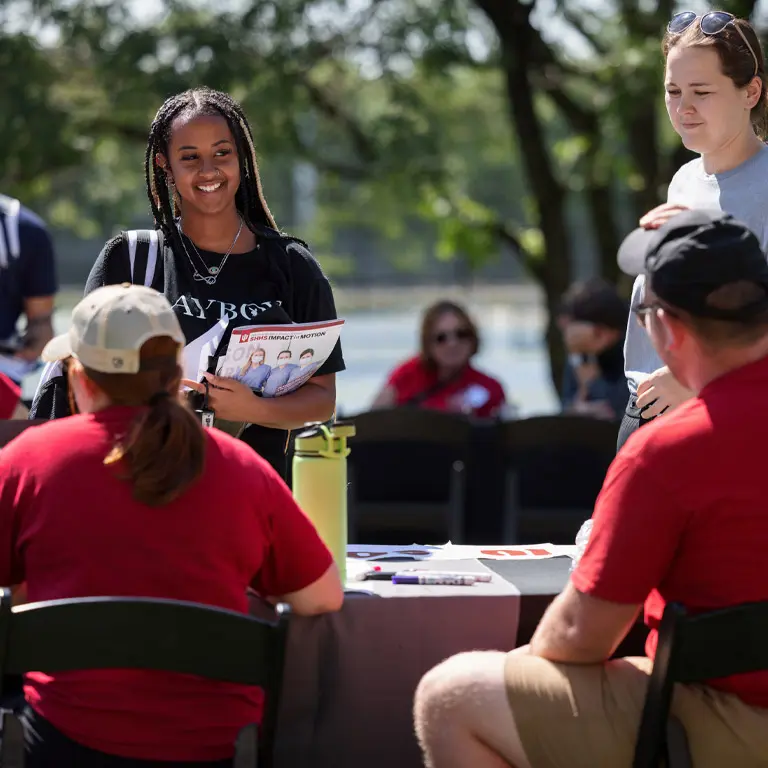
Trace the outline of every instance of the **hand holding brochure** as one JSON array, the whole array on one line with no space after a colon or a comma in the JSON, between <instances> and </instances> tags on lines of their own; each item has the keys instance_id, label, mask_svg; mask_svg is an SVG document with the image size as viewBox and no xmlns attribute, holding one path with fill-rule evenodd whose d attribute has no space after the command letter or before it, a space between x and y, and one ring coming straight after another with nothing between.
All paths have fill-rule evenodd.
<instances>
[{"instance_id":1,"label":"hand holding brochure","mask_svg":"<svg viewBox=\"0 0 768 768\"><path fill-rule=\"evenodd\" d=\"M216 370L218 375L239 380L264 397L278 397L294 391L303 385L326 361L338 341L344 319L311 323L282 325L243 326L233 329L226 353L220 360Z\"/></svg>"}]
</instances>

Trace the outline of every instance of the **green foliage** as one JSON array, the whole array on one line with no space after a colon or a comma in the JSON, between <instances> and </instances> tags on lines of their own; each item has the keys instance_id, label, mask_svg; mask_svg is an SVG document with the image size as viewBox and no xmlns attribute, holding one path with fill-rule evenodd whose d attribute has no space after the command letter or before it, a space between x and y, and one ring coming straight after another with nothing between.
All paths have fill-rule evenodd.
<instances>
[{"instance_id":1,"label":"green foliage","mask_svg":"<svg viewBox=\"0 0 768 768\"><path fill-rule=\"evenodd\" d=\"M551 307L570 280L573 257L589 245L562 233L590 230L599 251L595 260L606 275L616 274L615 249L625 223L659 202L680 154L663 108L660 36L673 8L668 2L629 0L598 5L581 0L556 0L554 7L514 0L183 0L160 0L154 5L123 0L0 0L0 191L21 196L57 226L86 239L147 220L141 158L150 121L163 100L172 93L203 84L229 91L242 102L254 125L264 187L279 224L311 240L326 269L340 279L351 277L361 251L411 274L425 270L434 257L474 269L514 251L530 275L541 284ZM293 172L296 162L311 162L318 171L315 218L311 223L296 221ZM724 8L742 16L753 14L756 0L728 0ZM553 325L548 335L555 379L563 354ZM574 229L570 211L583 218Z\"/></svg>"},{"instance_id":2,"label":"green foliage","mask_svg":"<svg viewBox=\"0 0 768 768\"><path fill-rule=\"evenodd\" d=\"M2 77L0 92L0 142L4 150L0 154L0 186L20 193L33 200L43 198L50 190L49 172L71 167L80 161L81 153L77 139L63 106L56 96L56 86L60 78L55 64L35 39L23 33L9 34L0 29L0 70Z\"/></svg>"},{"instance_id":3,"label":"green foliage","mask_svg":"<svg viewBox=\"0 0 768 768\"><path fill-rule=\"evenodd\" d=\"M420 214L423 191L460 183L467 193L504 213L515 209L515 168L497 73L476 69L465 42L472 29L469 3L453 2L430 8L428 3L390 2L389 7L403 11L386 19L387 34L373 46L363 40L376 20L368 10L350 17L346 26L318 20L317 10L329 3L259 0L227 10L190 2L168 2L147 20L131 17L126 3L47 0L36 3L37 18L57 31L44 50L33 38L7 31L0 61L24 60L24 74L0 87L0 104L15 120L2 126L9 151L0 162L2 189L39 205L52 224L86 238L111 231L141 217L146 211L141 168L143 144L153 113L168 94L202 83L228 90L240 98L253 120L267 193L279 221L291 223L290 176L293 159L308 158L320 167L319 208L314 228L325 233L329 252L334 248L334 234L346 227L364 228L388 244L394 260L412 267L420 261L404 252L428 253L428 240L443 239L443 222ZM451 254L467 255L474 264L498 250L487 235L457 224ZM327 260L344 273L350 260Z\"/></svg>"},{"instance_id":4,"label":"green foliage","mask_svg":"<svg viewBox=\"0 0 768 768\"><path fill-rule=\"evenodd\" d=\"M514 146L521 116L510 105L507 78L512 71L525 71L533 89L536 129L546 137L549 170L567 195L586 195L597 187L620 187L634 194L640 207L664 189L669 157L678 144L664 115L660 87L662 72L659 38L671 6L634 0L597 8L580 0L560 0L546 18L533 6L537 21L521 34L513 25L528 24L528 7L517 0L277 0L241 0L213 4L204 0L161 0L143 17L133 15L136 4L121 0L35 0L31 3L0 0L0 134L5 150L0 160L0 186L39 205L55 224L85 237L130 223L146 213L141 168L143 142L155 110L169 94L200 83L228 90L243 102L254 123L267 193L280 222L292 223L291 169L296 160L311 160L319 170L318 214L308 233L329 253L336 253L345 231L367 233L393 261L412 270L432 248L440 259L461 258L474 268L499 255L499 236L524 247L523 260L537 279L550 279L538 266L557 256L548 252L540 215L552 202L534 194L522 171L527 146ZM752 13L754 2L725 4L737 13ZM19 24L32 7L37 25ZM350 257L340 253L338 270L349 269ZM608 210L606 228L616 227ZM515 44L517 33L530 44Z\"/></svg>"}]
</instances>

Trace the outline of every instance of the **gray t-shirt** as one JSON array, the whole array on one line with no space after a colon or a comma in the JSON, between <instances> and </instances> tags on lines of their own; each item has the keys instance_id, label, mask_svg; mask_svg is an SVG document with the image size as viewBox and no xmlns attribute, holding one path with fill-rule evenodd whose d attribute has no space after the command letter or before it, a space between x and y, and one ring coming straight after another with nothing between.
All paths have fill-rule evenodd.
<instances>
[{"instance_id":1,"label":"gray t-shirt","mask_svg":"<svg viewBox=\"0 0 768 768\"><path fill-rule=\"evenodd\" d=\"M739 166L727 172L716 174L704 173L702 158L696 158L680 168L669 185L667 201L693 208L719 209L725 211L746 224L759 237L763 250L768 251L768 146L763 146L759 152ZM640 327L632 313L629 319L624 349L626 374L629 390L632 395L636 394L638 384L648 374L663 366L645 330ZM645 277L641 275L634 282L631 307L643 301Z\"/></svg>"}]
</instances>

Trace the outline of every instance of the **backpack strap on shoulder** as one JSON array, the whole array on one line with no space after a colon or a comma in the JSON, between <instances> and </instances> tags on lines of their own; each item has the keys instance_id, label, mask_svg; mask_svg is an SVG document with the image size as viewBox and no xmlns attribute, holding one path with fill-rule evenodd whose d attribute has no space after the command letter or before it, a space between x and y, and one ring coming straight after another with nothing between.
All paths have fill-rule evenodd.
<instances>
[{"instance_id":1,"label":"backpack strap on shoulder","mask_svg":"<svg viewBox=\"0 0 768 768\"><path fill-rule=\"evenodd\" d=\"M123 233L128 246L129 266L130 281L134 284L142 284L149 287L153 286L157 270L158 260L162 261L162 233L156 230L128 230Z\"/></svg>"}]
</instances>

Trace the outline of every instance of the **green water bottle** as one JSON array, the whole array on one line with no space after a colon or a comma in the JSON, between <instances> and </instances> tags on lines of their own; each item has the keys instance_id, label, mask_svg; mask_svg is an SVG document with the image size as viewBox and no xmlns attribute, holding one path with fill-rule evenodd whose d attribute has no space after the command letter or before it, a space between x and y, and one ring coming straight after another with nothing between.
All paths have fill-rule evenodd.
<instances>
[{"instance_id":1,"label":"green water bottle","mask_svg":"<svg viewBox=\"0 0 768 768\"><path fill-rule=\"evenodd\" d=\"M295 451L293 461L293 495L299 505L314 524L319 534L332 553L340 573L342 582L346 581L347 519L347 456L351 453L346 440L355 435L355 427L352 423L338 422L330 426L320 423L307 424L305 430L298 434L295 440Z\"/></svg>"}]
</instances>

